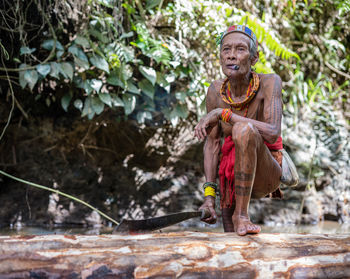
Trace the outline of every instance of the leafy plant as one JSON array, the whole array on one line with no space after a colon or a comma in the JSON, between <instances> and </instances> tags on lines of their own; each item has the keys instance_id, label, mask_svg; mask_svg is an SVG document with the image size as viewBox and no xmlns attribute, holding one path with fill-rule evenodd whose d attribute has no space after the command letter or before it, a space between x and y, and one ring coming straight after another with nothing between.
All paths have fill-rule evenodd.
<instances>
[{"instance_id":1,"label":"leafy plant","mask_svg":"<svg viewBox=\"0 0 350 279\"><path fill-rule=\"evenodd\" d=\"M89 0L89 10L85 5L85 20L78 22L77 32L67 32L69 19L62 15L62 19L55 31L45 15L50 13L53 8L63 4L56 1L43 6L36 0L32 11L42 15L42 27L52 32L38 45L33 45L24 40L14 63L18 63L19 83L23 89L27 88L39 97L45 97L45 103L49 106L58 99L64 111L79 110L82 116L91 119L107 110L112 110L121 118L128 117L142 123L152 120L159 123L169 121L175 125L181 119L185 119L191 112L198 113L204 112L205 92L213 78L219 77L219 67L215 37L228 26L235 23L245 23L255 31L261 44L265 46L264 52L260 50L260 60L256 67L256 71L266 73L273 72L270 61L273 52L277 57L287 60L293 57L298 58L297 54L286 47L277 39L278 35L264 23L249 13L220 1L178 0L163 7L164 1L149 0L145 4L139 1ZM43 94L50 82L53 92L60 88L64 88L65 93ZM167 24L172 31L165 29L158 27ZM48 57L40 63L41 56Z\"/></svg>"}]
</instances>

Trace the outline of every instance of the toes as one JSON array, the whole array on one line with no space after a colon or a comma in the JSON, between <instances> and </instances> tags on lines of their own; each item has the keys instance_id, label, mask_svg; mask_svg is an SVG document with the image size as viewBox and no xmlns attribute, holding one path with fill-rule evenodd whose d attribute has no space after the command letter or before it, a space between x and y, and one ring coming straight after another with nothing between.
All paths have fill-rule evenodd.
<instances>
[{"instance_id":1,"label":"toes","mask_svg":"<svg viewBox=\"0 0 350 279\"><path fill-rule=\"evenodd\" d=\"M259 233L261 230L260 226L254 225L248 225L247 227L248 233Z\"/></svg>"},{"instance_id":2,"label":"toes","mask_svg":"<svg viewBox=\"0 0 350 279\"><path fill-rule=\"evenodd\" d=\"M238 225L238 229L236 231L238 235L243 236L250 233L255 234L260 232L261 230L260 226L259 226L252 224L245 224L243 225Z\"/></svg>"},{"instance_id":3,"label":"toes","mask_svg":"<svg viewBox=\"0 0 350 279\"><path fill-rule=\"evenodd\" d=\"M246 230L245 226L238 226L237 233L238 235L242 236L247 234L247 230Z\"/></svg>"}]
</instances>

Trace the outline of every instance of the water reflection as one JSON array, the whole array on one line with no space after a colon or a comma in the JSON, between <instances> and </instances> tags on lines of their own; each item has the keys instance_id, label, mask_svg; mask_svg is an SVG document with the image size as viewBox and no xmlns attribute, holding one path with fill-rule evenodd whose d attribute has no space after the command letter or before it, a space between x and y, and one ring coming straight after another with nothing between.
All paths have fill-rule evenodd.
<instances>
[{"instance_id":1,"label":"water reflection","mask_svg":"<svg viewBox=\"0 0 350 279\"><path fill-rule=\"evenodd\" d=\"M350 232L350 224L340 224L336 222L327 221L323 221L316 225L293 225L285 226L287 225L281 226L262 226L262 232L269 233L301 233L324 234L349 234Z\"/></svg>"},{"instance_id":2,"label":"water reflection","mask_svg":"<svg viewBox=\"0 0 350 279\"><path fill-rule=\"evenodd\" d=\"M103 227L92 228L80 227L60 227L56 228L42 227L21 227L17 228L0 228L0 235L33 235L56 234L78 234L91 235L108 234L112 233L113 228ZM340 224L336 222L325 221L315 225L294 225L272 226L262 226L262 233L301 233L324 234L350 234L350 224ZM162 232L181 231L200 231L223 232L223 229L221 225L207 225L200 222L201 226L189 226L184 221L185 226L181 224L176 226L171 226L161 230Z\"/></svg>"},{"instance_id":3,"label":"water reflection","mask_svg":"<svg viewBox=\"0 0 350 279\"><path fill-rule=\"evenodd\" d=\"M22 227L20 228L1 228L0 231L0 235L35 235L58 234L77 234L92 235L107 234L112 232L112 228L97 227L97 228L75 227L61 227L57 228L39 227Z\"/></svg>"}]
</instances>

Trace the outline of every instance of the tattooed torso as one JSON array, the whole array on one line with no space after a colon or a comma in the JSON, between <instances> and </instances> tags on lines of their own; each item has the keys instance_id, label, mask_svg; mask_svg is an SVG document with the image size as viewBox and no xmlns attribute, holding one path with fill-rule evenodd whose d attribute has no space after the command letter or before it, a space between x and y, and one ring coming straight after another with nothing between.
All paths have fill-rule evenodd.
<instances>
[{"instance_id":1,"label":"tattooed torso","mask_svg":"<svg viewBox=\"0 0 350 279\"><path fill-rule=\"evenodd\" d=\"M260 84L259 89L254 99L250 102L248 110L247 117L248 118L263 122L274 123L277 125L280 125L280 119L282 107L280 94L281 90L280 86L276 82L276 74L259 74L260 80ZM220 95L220 89L222 84L224 80L218 80L213 83L217 97L215 98L216 102L215 107L218 108L230 108L230 106L223 101ZM220 121L221 128L225 136L232 134L232 125L229 124L222 121ZM232 112L238 115L243 116L245 113L246 109L241 110L241 111L233 109ZM269 112L265 111L269 108Z\"/></svg>"}]
</instances>

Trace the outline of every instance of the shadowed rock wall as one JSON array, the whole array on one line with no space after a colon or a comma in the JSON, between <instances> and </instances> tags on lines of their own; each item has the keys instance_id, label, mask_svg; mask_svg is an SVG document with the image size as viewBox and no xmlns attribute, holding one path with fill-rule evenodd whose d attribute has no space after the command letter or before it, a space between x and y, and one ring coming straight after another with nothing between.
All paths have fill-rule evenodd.
<instances>
[{"instance_id":1,"label":"shadowed rock wall","mask_svg":"<svg viewBox=\"0 0 350 279\"><path fill-rule=\"evenodd\" d=\"M204 181L202 148L203 144L194 139L191 124L181 123L176 128L166 127L142 127L133 122L118 122L111 116L91 121L69 116L52 118L34 118L30 123L20 118L13 120L0 144L0 165L3 170L11 174L30 181L58 189L86 201L119 221L123 218L143 218L177 211L195 209L201 205L203 198L201 185ZM311 123L299 123L294 126L284 122L284 143L296 163L301 179L299 186L294 190L284 189L285 198L281 200L264 199L251 202L250 210L253 221L271 225L279 224L316 223L322 220L349 222L350 189L349 146L341 146L337 143L349 134L341 135L330 144L319 138L317 145L312 146L316 133L310 128ZM78 225L92 225L108 224L98 214L92 213L88 208L52 193L30 187L5 177L0 177L0 226L69 224ZM185 225L197 226L199 222L186 222Z\"/></svg>"}]
</instances>

